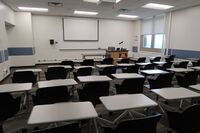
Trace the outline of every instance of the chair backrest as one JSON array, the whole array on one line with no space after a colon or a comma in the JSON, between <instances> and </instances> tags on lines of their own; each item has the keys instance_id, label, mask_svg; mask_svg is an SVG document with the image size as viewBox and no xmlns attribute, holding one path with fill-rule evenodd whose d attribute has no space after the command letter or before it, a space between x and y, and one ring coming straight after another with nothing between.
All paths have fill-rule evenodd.
<instances>
[{"instance_id":1,"label":"chair backrest","mask_svg":"<svg viewBox=\"0 0 200 133\"><path fill-rule=\"evenodd\" d=\"M72 132L77 133L81 133L81 129L79 127L79 123L75 123L71 124L68 124L63 126L59 126L51 128L44 129L42 130L34 131L31 133L63 133L70 132L68 133Z\"/></svg>"},{"instance_id":2,"label":"chair backrest","mask_svg":"<svg viewBox=\"0 0 200 133\"><path fill-rule=\"evenodd\" d=\"M151 70L155 68L155 64L148 64L144 66L144 70Z\"/></svg>"},{"instance_id":3,"label":"chair backrest","mask_svg":"<svg viewBox=\"0 0 200 133\"><path fill-rule=\"evenodd\" d=\"M101 73L100 71L100 75L106 75L110 77L112 77L111 74L115 74L116 72L116 68L117 70L116 66L112 66L108 67L105 67Z\"/></svg>"},{"instance_id":4,"label":"chair backrest","mask_svg":"<svg viewBox=\"0 0 200 133\"><path fill-rule=\"evenodd\" d=\"M84 61L80 64L83 66L94 66L94 60L92 59L87 59L83 60Z\"/></svg>"},{"instance_id":5,"label":"chair backrest","mask_svg":"<svg viewBox=\"0 0 200 133\"><path fill-rule=\"evenodd\" d=\"M174 67L179 68L187 68L187 66L189 62L187 61L184 61L180 62L178 65L174 65Z\"/></svg>"},{"instance_id":6,"label":"chair backrest","mask_svg":"<svg viewBox=\"0 0 200 133\"><path fill-rule=\"evenodd\" d=\"M19 110L20 109L21 97L15 98L17 99L13 98L13 96L9 93L0 93L0 121L6 120L7 119L11 117L16 114Z\"/></svg>"},{"instance_id":7,"label":"chair backrest","mask_svg":"<svg viewBox=\"0 0 200 133\"><path fill-rule=\"evenodd\" d=\"M142 78L135 78L133 79L125 79L122 83L120 88L116 88L117 94L126 94L124 93L132 94L139 93L143 93L143 89L144 81L146 79Z\"/></svg>"},{"instance_id":8,"label":"chair backrest","mask_svg":"<svg viewBox=\"0 0 200 133\"><path fill-rule=\"evenodd\" d=\"M152 80L148 79L150 85L150 89L155 89L168 87L172 87L172 81L174 74L175 73L168 73L166 74L161 74L154 80Z\"/></svg>"},{"instance_id":9,"label":"chair backrest","mask_svg":"<svg viewBox=\"0 0 200 133\"><path fill-rule=\"evenodd\" d=\"M155 62L159 62L161 58L162 57L155 57L154 59L150 60L151 63Z\"/></svg>"},{"instance_id":10,"label":"chair backrest","mask_svg":"<svg viewBox=\"0 0 200 133\"><path fill-rule=\"evenodd\" d=\"M194 105L193 105L184 110L182 113L174 111L166 110L167 115L168 117L169 123L169 127L181 133L198 133L196 132L200 131L200 105L198 104Z\"/></svg>"},{"instance_id":11,"label":"chair backrest","mask_svg":"<svg viewBox=\"0 0 200 133\"><path fill-rule=\"evenodd\" d=\"M186 73L185 76L184 76L189 83L189 85L193 85L197 84L198 78L198 76L199 72L197 71L193 71Z\"/></svg>"},{"instance_id":12,"label":"chair backrest","mask_svg":"<svg viewBox=\"0 0 200 133\"><path fill-rule=\"evenodd\" d=\"M138 73L139 67L139 65L135 65L133 66L129 66L125 69L122 69L124 73Z\"/></svg>"},{"instance_id":13,"label":"chair backrest","mask_svg":"<svg viewBox=\"0 0 200 133\"><path fill-rule=\"evenodd\" d=\"M138 63L142 63L146 61L146 57L142 57L138 58L139 59L135 62Z\"/></svg>"},{"instance_id":14,"label":"chair backrest","mask_svg":"<svg viewBox=\"0 0 200 133\"><path fill-rule=\"evenodd\" d=\"M33 75L35 74L31 71L24 71L20 72L14 72L13 75L12 82L15 83L31 83L35 84L36 82L36 77L37 79L36 75Z\"/></svg>"},{"instance_id":15,"label":"chair backrest","mask_svg":"<svg viewBox=\"0 0 200 133\"><path fill-rule=\"evenodd\" d=\"M49 69L48 67L46 74L45 72L46 80L59 79L66 79L67 73L66 69L63 67L50 67Z\"/></svg>"},{"instance_id":16,"label":"chair backrest","mask_svg":"<svg viewBox=\"0 0 200 133\"><path fill-rule=\"evenodd\" d=\"M126 58L122 59L117 63L129 63L130 61L130 59Z\"/></svg>"},{"instance_id":17,"label":"chair backrest","mask_svg":"<svg viewBox=\"0 0 200 133\"><path fill-rule=\"evenodd\" d=\"M109 82L93 82L85 84L82 90L78 91L80 101L90 101L94 104L93 105L99 104L101 103L99 99L99 97L104 96L108 96L109 94L109 86L110 86Z\"/></svg>"},{"instance_id":18,"label":"chair backrest","mask_svg":"<svg viewBox=\"0 0 200 133\"><path fill-rule=\"evenodd\" d=\"M77 71L77 76L86 76L91 75L92 71L92 68L90 67L86 67L84 68L79 68Z\"/></svg>"},{"instance_id":19,"label":"chair backrest","mask_svg":"<svg viewBox=\"0 0 200 133\"><path fill-rule=\"evenodd\" d=\"M142 118L133 119L120 122L115 129L112 129L108 127L106 128L104 128L104 132L107 133L156 133L157 125L158 121L160 120L161 116L160 114L156 114L158 115L149 116Z\"/></svg>"},{"instance_id":20,"label":"chair backrest","mask_svg":"<svg viewBox=\"0 0 200 133\"><path fill-rule=\"evenodd\" d=\"M100 63L103 64L113 64L113 58L104 58L102 62Z\"/></svg>"},{"instance_id":21,"label":"chair backrest","mask_svg":"<svg viewBox=\"0 0 200 133\"><path fill-rule=\"evenodd\" d=\"M32 97L34 98L33 99L34 105L50 104L52 104L60 102L65 102L69 101L70 97L68 89L66 86L60 86L56 87L52 87L44 88L40 88L36 91L36 95Z\"/></svg>"},{"instance_id":22,"label":"chair backrest","mask_svg":"<svg viewBox=\"0 0 200 133\"><path fill-rule=\"evenodd\" d=\"M199 60L192 62L193 66L200 66L200 58Z\"/></svg>"},{"instance_id":23,"label":"chair backrest","mask_svg":"<svg viewBox=\"0 0 200 133\"><path fill-rule=\"evenodd\" d=\"M73 69L74 67L74 62L72 61L63 61L62 60L61 65L68 65L72 66Z\"/></svg>"}]
</instances>

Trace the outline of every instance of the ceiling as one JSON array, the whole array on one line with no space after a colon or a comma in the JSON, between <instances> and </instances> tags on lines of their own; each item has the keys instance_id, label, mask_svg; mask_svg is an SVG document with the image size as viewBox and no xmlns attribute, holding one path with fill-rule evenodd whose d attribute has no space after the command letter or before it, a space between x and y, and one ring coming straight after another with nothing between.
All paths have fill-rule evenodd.
<instances>
[{"instance_id":1,"label":"ceiling","mask_svg":"<svg viewBox=\"0 0 200 133\"><path fill-rule=\"evenodd\" d=\"M98 5L94 3L83 2L82 0L1 0L11 8L16 11L19 11L17 7L20 6L37 7L48 8L50 12L43 12L45 13L37 12L33 12L33 14L55 15L62 16L77 16L79 15L74 15L73 12L75 10L94 11L98 11L100 13L95 17L99 18L103 18L120 19L116 17L119 13L122 13L132 15L136 15L140 17L138 18L142 18L149 17L155 15L163 14L164 12L168 12L172 10L175 10L193 6L198 5L200 5L200 0L121 0L119 3L115 4L107 2L103 2ZM142 8L140 7L148 3L154 3L165 4L175 6L172 9L163 11L161 10L157 10ZM58 2L63 3L63 7L52 7L48 6L48 2Z\"/></svg>"}]
</instances>

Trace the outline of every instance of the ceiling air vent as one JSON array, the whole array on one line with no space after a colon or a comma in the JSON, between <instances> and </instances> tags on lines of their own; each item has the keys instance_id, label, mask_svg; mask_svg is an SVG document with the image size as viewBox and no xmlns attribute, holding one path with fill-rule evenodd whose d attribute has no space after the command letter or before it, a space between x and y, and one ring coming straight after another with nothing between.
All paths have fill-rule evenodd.
<instances>
[{"instance_id":1,"label":"ceiling air vent","mask_svg":"<svg viewBox=\"0 0 200 133\"><path fill-rule=\"evenodd\" d=\"M53 7L62 7L63 5L63 3L55 2L48 2L48 6Z\"/></svg>"}]
</instances>

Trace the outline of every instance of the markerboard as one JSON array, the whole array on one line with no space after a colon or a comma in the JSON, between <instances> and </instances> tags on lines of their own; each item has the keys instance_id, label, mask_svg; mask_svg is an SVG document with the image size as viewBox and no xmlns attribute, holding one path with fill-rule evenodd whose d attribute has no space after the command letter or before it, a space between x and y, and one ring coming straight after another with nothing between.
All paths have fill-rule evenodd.
<instances>
[{"instance_id":1,"label":"markerboard","mask_svg":"<svg viewBox=\"0 0 200 133\"><path fill-rule=\"evenodd\" d=\"M98 41L99 37L99 24L98 19L83 18L67 17L68 18L63 18L63 33L64 41Z\"/></svg>"}]
</instances>

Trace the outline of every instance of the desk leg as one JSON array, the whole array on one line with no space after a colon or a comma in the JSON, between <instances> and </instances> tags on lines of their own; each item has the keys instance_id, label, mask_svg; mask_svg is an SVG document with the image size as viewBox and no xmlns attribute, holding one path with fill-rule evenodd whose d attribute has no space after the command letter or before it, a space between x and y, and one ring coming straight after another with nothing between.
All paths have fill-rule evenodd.
<instances>
[{"instance_id":1,"label":"desk leg","mask_svg":"<svg viewBox=\"0 0 200 133\"><path fill-rule=\"evenodd\" d=\"M182 108L183 100L184 99L181 99L179 107L181 109Z\"/></svg>"},{"instance_id":2,"label":"desk leg","mask_svg":"<svg viewBox=\"0 0 200 133\"><path fill-rule=\"evenodd\" d=\"M99 133L99 130L97 124L96 118L94 119L93 119L96 132L97 133Z\"/></svg>"},{"instance_id":3,"label":"desk leg","mask_svg":"<svg viewBox=\"0 0 200 133\"><path fill-rule=\"evenodd\" d=\"M26 99L27 101L26 102L27 110L29 110L29 99L30 101L29 97L29 93L30 92L26 91Z\"/></svg>"},{"instance_id":4,"label":"desk leg","mask_svg":"<svg viewBox=\"0 0 200 133\"><path fill-rule=\"evenodd\" d=\"M40 81L41 78L40 73L39 71L38 73L38 80Z\"/></svg>"}]
</instances>

